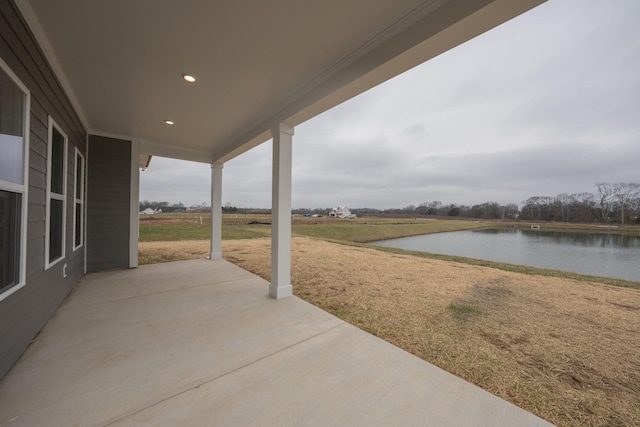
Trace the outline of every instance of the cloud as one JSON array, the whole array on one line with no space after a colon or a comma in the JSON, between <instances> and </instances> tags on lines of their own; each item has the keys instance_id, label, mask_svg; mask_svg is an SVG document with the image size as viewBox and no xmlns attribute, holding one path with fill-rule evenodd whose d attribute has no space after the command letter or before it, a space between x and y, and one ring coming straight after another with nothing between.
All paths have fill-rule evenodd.
<instances>
[{"instance_id":1,"label":"cloud","mask_svg":"<svg viewBox=\"0 0 640 427\"><path fill-rule=\"evenodd\" d=\"M167 201L174 203L182 202L187 206L210 201L210 165L206 164L176 160L159 157L153 157L149 169L140 173L140 200Z\"/></svg>"}]
</instances>

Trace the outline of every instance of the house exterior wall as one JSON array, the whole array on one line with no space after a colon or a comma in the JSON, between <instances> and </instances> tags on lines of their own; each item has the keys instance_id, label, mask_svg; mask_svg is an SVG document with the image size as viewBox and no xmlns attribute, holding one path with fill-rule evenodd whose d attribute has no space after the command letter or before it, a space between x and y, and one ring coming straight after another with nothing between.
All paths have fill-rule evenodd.
<instances>
[{"instance_id":1,"label":"house exterior wall","mask_svg":"<svg viewBox=\"0 0 640 427\"><path fill-rule=\"evenodd\" d=\"M87 217L87 272L129 267L129 235L131 231L130 220L131 172L131 142L113 138L89 135Z\"/></svg>"},{"instance_id":2,"label":"house exterior wall","mask_svg":"<svg viewBox=\"0 0 640 427\"><path fill-rule=\"evenodd\" d=\"M4 0L0 5L0 57L27 88L32 96L30 104L28 186L27 192L28 214L27 223L26 278L24 286L0 301L0 379L5 375L36 335L42 328L81 277L84 269L84 245L74 251L73 234L75 152L76 146L82 155L86 155L86 131L36 42L13 2ZM49 115L68 137L66 171L66 227L64 259L45 270L45 242L48 127Z\"/></svg>"}]
</instances>

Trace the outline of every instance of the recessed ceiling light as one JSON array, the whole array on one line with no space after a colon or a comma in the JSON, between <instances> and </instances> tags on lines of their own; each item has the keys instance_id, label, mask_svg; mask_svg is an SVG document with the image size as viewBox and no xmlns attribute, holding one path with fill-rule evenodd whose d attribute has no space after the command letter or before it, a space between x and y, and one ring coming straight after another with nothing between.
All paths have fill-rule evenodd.
<instances>
[{"instance_id":1,"label":"recessed ceiling light","mask_svg":"<svg viewBox=\"0 0 640 427\"><path fill-rule=\"evenodd\" d=\"M165 124L170 125L174 125L175 123L174 121L170 120L164 120Z\"/></svg>"},{"instance_id":2,"label":"recessed ceiling light","mask_svg":"<svg viewBox=\"0 0 640 427\"><path fill-rule=\"evenodd\" d=\"M194 83L196 81L196 77L191 74L187 73L183 73L182 76L184 80L190 83Z\"/></svg>"}]
</instances>

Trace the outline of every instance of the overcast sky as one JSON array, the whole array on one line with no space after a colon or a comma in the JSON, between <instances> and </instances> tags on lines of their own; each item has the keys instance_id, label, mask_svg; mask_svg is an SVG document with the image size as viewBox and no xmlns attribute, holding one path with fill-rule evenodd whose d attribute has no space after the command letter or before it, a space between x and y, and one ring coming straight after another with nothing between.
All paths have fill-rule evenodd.
<instances>
[{"instance_id":1,"label":"overcast sky","mask_svg":"<svg viewBox=\"0 0 640 427\"><path fill-rule=\"evenodd\" d=\"M552 0L295 128L292 203L294 208L354 207L391 208L432 201L470 205L484 202L519 203L534 195L554 196L560 193L594 192L596 182L640 182L640 0ZM188 206L210 201L210 166L154 157L150 168L141 174L141 200L181 202ZM223 202L240 207L271 207L271 145L270 141L226 163L223 172Z\"/></svg>"}]
</instances>

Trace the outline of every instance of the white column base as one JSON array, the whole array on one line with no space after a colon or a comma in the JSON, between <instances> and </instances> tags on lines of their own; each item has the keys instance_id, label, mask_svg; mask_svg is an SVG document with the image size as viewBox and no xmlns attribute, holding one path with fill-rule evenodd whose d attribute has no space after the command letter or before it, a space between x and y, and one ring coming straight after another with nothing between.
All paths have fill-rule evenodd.
<instances>
[{"instance_id":1,"label":"white column base","mask_svg":"<svg viewBox=\"0 0 640 427\"><path fill-rule=\"evenodd\" d=\"M221 260L222 258L222 254L220 253L210 253L209 258L211 260Z\"/></svg>"},{"instance_id":2,"label":"white column base","mask_svg":"<svg viewBox=\"0 0 640 427\"><path fill-rule=\"evenodd\" d=\"M293 295L292 289L292 285L284 286L277 286L276 284L270 283L269 286L269 296L273 298L278 299L289 297Z\"/></svg>"}]
</instances>

